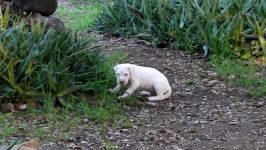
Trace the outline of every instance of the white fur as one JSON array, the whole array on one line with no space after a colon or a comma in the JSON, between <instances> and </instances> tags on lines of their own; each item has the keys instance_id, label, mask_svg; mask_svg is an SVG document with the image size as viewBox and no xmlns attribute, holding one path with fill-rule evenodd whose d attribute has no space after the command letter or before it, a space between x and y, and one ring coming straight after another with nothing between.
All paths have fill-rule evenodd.
<instances>
[{"instance_id":1,"label":"white fur","mask_svg":"<svg viewBox=\"0 0 266 150\"><path fill-rule=\"evenodd\" d=\"M171 88L167 79L162 73L157 70L153 68L148 67L144 67L131 64L120 64L116 66L115 65L114 69L117 79L117 85L114 89L110 89L108 90L112 93L118 92L120 90L121 86L125 86L129 84L129 87L123 95L118 97L119 99L127 97L133 93L137 88L144 90L139 94L149 96L148 99L150 101L156 101L163 100L171 96ZM155 96L151 96L150 97L151 93L155 93L157 95Z\"/></svg>"}]
</instances>

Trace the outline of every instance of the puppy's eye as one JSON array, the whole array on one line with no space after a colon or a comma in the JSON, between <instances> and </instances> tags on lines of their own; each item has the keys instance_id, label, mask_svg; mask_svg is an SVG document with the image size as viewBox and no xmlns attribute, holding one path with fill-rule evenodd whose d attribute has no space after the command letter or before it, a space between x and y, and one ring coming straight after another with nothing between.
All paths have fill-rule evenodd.
<instances>
[{"instance_id":1,"label":"puppy's eye","mask_svg":"<svg viewBox=\"0 0 266 150\"><path fill-rule=\"evenodd\" d=\"M121 74L116 74L119 76Z\"/></svg>"},{"instance_id":2,"label":"puppy's eye","mask_svg":"<svg viewBox=\"0 0 266 150\"><path fill-rule=\"evenodd\" d=\"M128 74L125 74L125 76L128 76Z\"/></svg>"}]
</instances>

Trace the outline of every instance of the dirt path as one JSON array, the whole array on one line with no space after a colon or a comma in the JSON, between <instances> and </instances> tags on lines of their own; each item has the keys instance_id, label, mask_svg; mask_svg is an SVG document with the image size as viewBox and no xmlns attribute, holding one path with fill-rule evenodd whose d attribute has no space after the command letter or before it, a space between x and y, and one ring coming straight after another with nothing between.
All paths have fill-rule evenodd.
<instances>
[{"instance_id":1,"label":"dirt path","mask_svg":"<svg viewBox=\"0 0 266 150\"><path fill-rule=\"evenodd\" d=\"M163 72L168 77L173 89L173 93L170 99L166 101L155 103L154 106L149 106L140 108L126 107L127 116L131 119L133 126L126 129L121 128L113 129L109 132L106 138L118 144L119 149L184 149L188 150L201 149L227 149L248 149L253 150L257 149L261 150L266 149L266 122L265 101L263 98L259 99L253 99L246 95L243 89L229 87L221 81L216 73L210 70L210 66L196 54L190 55L183 52L173 50L152 48L141 44L136 44L136 41L102 37L99 41L102 41L107 53L111 53L118 49L129 53L126 62L153 67Z\"/></svg>"}]
</instances>

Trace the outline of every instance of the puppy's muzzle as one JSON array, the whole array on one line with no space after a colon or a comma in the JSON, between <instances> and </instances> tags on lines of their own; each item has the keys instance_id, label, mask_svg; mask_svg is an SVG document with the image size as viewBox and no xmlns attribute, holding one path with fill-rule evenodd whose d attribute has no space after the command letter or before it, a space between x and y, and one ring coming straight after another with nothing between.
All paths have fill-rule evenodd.
<instances>
[{"instance_id":1,"label":"puppy's muzzle","mask_svg":"<svg viewBox=\"0 0 266 150\"><path fill-rule=\"evenodd\" d=\"M121 80L119 81L121 85L126 86L127 85L127 81L123 80Z\"/></svg>"}]
</instances>

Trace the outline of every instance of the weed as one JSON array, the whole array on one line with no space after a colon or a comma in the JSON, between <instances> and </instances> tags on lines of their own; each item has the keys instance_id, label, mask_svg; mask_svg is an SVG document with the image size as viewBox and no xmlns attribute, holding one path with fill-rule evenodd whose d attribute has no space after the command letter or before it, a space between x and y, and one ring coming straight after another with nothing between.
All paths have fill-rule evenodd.
<instances>
[{"instance_id":1,"label":"weed","mask_svg":"<svg viewBox=\"0 0 266 150\"><path fill-rule=\"evenodd\" d=\"M115 143L109 140L105 140L104 143L105 149L108 150L113 150L118 149L118 143Z\"/></svg>"},{"instance_id":2,"label":"weed","mask_svg":"<svg viewBox=\"0 0 266 150\"><path fill-rule=\"evenodd\" d=\"M63 19L67 27L71 27L69 28L74 29L81 30L87 28L92 27L95 19L95 16L101 12L101 8L99 3L94 3L94 4L78 6L74 4L70 6L59 6L55 14L56 15Z\"/></svg>"},{"instance_id":3,"label":"weed","mask_svg":"<svg viewBox=\"0 0 266 150\"><path fill-rule=\"evenodd\" d=\"M248 92L249 93L254 96L262 96L266 94L266 89L265 91L266 83L266 78L262 74L266 72L262 70L263 69L257 70L260 69L256 66L252 64L252 61L249 62L247 66L246 62L241 62L243 61L235 62L233 60L222 58L216 57L212 57L211 62L213 65L216 71L221 75L223 79L227 80L231 85L238 86L243 86L247 88ZM235 76L231 80L230 76Z\"/></svg>"},{"instance_id":4,"label":"weed","mask_svg":"<svg viewBox=\"0 0 266 150\"><path fill-rule=\"evenodd\" d=\"M189 85L194 85L195 83L195 81L193 80L187 80L183 81L184 84Z\"/></svg>"}]
</instances>

